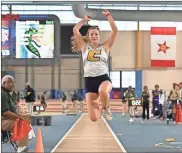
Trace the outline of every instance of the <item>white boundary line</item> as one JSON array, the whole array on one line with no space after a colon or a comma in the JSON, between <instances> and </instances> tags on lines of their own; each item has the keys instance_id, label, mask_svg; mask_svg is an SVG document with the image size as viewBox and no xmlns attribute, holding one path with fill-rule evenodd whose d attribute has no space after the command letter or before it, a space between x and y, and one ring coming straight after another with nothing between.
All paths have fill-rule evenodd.
<instances>
[{"instance_id":1,"label":"white boundary line","mask_svg":"<svg viewBox=\"0 0 182 153\"><path fill-rule=\"evenodd\" d=\"M107 127L116 141L122 151L122 152L127 153L127 152L119 140L116 135L111 128L103 116L101 116Z\"/></svg>"},{"instance_id":2,"label":"white boundary line","mask_svg":"<svg viewBox=\"0 0 182 153\"><path fill-rule=\"evenodd\" d=\"M87 139L93 140L91 139L96 140L94 139L100 140L113 139L115 138L97 138L91 137L93 138L65 138L68 139L75 140L73 139L80 140L78 139L82 140Z\"/></svg>"},{"instance_id":3,"label":"white boundary line","mask_svg":"<svg viewBox=\"0 0 182 153\"><path fill-rule=\"evenodd\" d=\"M85 114L84 112L77 120L73 125L68 131L57 144L52 150L51 153L55 152L55 151L57 148L63 141L66 137L72 130L81 119Z\"/></svg>"}]
</instances>

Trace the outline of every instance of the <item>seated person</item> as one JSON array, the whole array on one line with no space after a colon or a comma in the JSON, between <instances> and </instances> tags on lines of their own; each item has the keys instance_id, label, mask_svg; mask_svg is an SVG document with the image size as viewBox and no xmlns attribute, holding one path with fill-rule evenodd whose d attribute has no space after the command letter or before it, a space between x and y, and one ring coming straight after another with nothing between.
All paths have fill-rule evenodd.
<instances>
[{"instance_id":1,"label":"seated person","mask_svg":"<svg viewBox=\"0 0 182 153\"><path fill-rule=\"evenodd\" d=\"M15 82L13 77L9 75L7 75L2 78L1 96L1 130L3 131L7 131L11 132L15 123L16 119L24 119L24 117L16 112L16 106L13 102L11 98L10 92L12 92L14 88L14 82ZM26 147L28 144L27 145L23 140L19 142L18 143L18 152L19 152L23 151ZM25 141L28 142L28 141L29 140ZM26 146L24 145L26 144ZM28 137L27 138L28 140Z\"/></svg>"}]
</instances>

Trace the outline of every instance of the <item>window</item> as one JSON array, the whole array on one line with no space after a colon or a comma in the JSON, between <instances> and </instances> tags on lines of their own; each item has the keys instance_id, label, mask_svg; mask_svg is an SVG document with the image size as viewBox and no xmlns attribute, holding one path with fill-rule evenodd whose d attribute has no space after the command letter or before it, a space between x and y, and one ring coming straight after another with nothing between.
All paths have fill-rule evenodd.
<instances>
[{"instance_id":1,"label":"window","mask_svg":"<svg viewBox=\"0 0 182 153\"><path fill-rule=\"evenodd\" d=\"M25 11L12 11L13 14L24 14Z\"/></svg>"},{"instance_id":2,"label":"window","mask_svg":"<svg viewBox=\"0 0 182 153\"><path fill-rule=\"evenodd\" d=\"M111 27L108 21L99 21L99 24L98 24L101 31L111 31Z\"/></svg>"},{"instance_id":3,"label":"window","mask_svg":"<svg viewBox=\"0 0 182 153\"><path fill-rule=\"evenodd\" d=\"M115 21L116 24L119 31L124 31L137 30L137 22L133 21ZM98 22L97 26L98 24L100 29L102 31L111 31L111 27L108 21L96 21Z\"/></svg>"},{"instance_id":4,"label":"window","mask_svg":"<svg viewBox=\"0 0 182 153\"><path fill-rule=\"evenodd\" d=\"M16 13L20 14L37 14L37 12L35 11L23 11L19 12L19 11ZM42 14L44 13L42 12L41 12ZM21 13L21 12L22 12L23 13Z\"/></svg>"},{"instance_id":5,"label":"window","mask_svg":"<svg viewBox=\"0 0 182 153\"><path fill-rule=\"evenodd\" d=\"M45 6L47 5L41 6L42 5L37 5L36 9L39 10L49 11L50 7L49 5ZM26 7L29 8L29 7L30 6Z\"/></svg>"},{"instance_id":6,"label":"window","mask_svg":"<svg viewBox=\"0 0 182 153\"><path fill-rule=\"evenodd\" d=\"M15 10L20 10L20 11L24 9L21 5L12 5L12 11ZM34 5L34 7L35 7L35 6Z\"/></svg>"},{"instance_id":7,"label":"window","mask_svg":"<svg viewBox=\"0 0 182 153\"><path fill-rule=\"evenodd\" d=\"M3 11L9 11L9 9L7 5L3 5L1 6L2 10Z\"/></svg>"},{"instance_id":8,"label":"window","mask_svg":"<svg viewBox=\"0 0 182 153\"><path fill-rule=\"evenodd\" d=\"M37 6L33 5L25 5L21 6L21 5L18 7L14 6L13 10L14 8L14 10L18 10L22 8L24 10L46 10L40 6L39 7L36 5ZM48 8L50 7L45 7ZM29 14L30 14L30 13L29 12Z\"/></svg>"},{"instance_id":9,"label":"window","mask_svg":"<svg viewBox=\"0 0 182 153\"><path fill-rule=\"evenodd\" d=\"M75 16L73 12L74 11L63 11L62 10L61 15L60 21L64 21L62 20L66 21L74 21L75 20ZM69 23L71 22L67 22Z\"/></svg>"},{"instance_id":10,"label":"window","mask_svg":"<svg viewBox=\"0 0 182 153\"><path fill-rule=\"evenodd\" d=\"M50 5L49 9L52 10L61 10L61 7L59 6L52 6Z\"/></svg>"},{"instance_id":11,"label":"window","mask_svg":"<svg viewBox=\"0 0 182 153\"><path fill-rule=\"evenodd\" d=\"M61 12L57 11L49 11L48 15L49 14L50 14L53 15L51 14L55 15L60 19L61 16Z\"/></svg>"},{"instance_id":12,"label":"window","mask_svg":"<svg viewBox=\"0 0 182 153\"><path fill-rule=\"evenodd\" d=\"M72 10L72 6L68 6L64 5L66 6L62 6L62 10Z\"/></svg>"},{"instance_id":13,"label":"window","mask_svg":"<svg viewBox=\"0 0 182 153\"><path fill-rule=\"evenodd\" d=\"M113 88L120 88L120 71L111 71L110 73L110 77L112 82Z\"/></svg>"},{"instance_id":14,"label":"window","mask_svg":"<svg viewBox=\"0 0 182 153\"><path fill-rule=\"evenodd\" d=\"M9 11L3 11L2 9L1 13L4 14L4 15L9 13Z\"/></svg>"},{"instance_id":15,"label":"window","mask_svg":"<svg viewBox=\"0 0 182 153\"><path fill-rule=\"evenodd\" d=\"M45 11L41 10L43 11L37 11L37 14L50 14L50 11Z\"/></svg>"},{"instance_id":16,"label":"window","mask_svg":"<svg viewBox=\"0 0 182 153\"><path fill-rule=\"evenodd\" d=\"M88 23L92 26L96 26L99 25L99 21L97 20L92 20ZM99 27L100 29L100 26Z\"/></svg>"},{"instance_id":17,"label":"window","mask_svg":"<svg viewBox=\"0 0 182 153\"><path fill-rule=\"evenodd\" d=\"M123 71L122 74L122 88L128 88L128 86L133 86L131 87L135 88L135 79L136 75L135 77L135 71Z\"/></svg>"}]
</instances>

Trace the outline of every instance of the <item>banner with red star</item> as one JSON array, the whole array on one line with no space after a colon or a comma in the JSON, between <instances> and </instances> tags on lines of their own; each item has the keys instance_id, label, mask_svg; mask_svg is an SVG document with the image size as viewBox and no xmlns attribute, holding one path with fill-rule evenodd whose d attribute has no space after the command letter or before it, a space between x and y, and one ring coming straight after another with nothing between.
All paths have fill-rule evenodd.
<instances>
[{"instance_id":1,"label":"banner with red star","mask_svg":"<svg viewBox=\"0 0 182 153\"><path fill-rule=\"evenodd\" d=\"M154 67L175 67L176 53L176 27L151 27L151 66Z\"/></svg>"}]
</instances>

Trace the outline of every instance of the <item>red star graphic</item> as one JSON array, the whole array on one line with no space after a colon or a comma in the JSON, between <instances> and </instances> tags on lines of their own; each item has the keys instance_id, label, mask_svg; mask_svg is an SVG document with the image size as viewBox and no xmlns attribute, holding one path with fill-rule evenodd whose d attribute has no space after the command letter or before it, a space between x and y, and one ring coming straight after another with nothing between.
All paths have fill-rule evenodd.
<instances>
[{"instance_id":1,"label":"red star graphic","mask_svg":"<svg viewBox=\"0 0 182 153\"><path fill-rule=\"evenodd\" d=\"M166 44L166 40L163 44L159 44L158 42L159 49L158 52L162 52L161 51L165 53L166 55L166 50L170 48L170 46L169 48Z\"/></svg>"}]
</instances>

